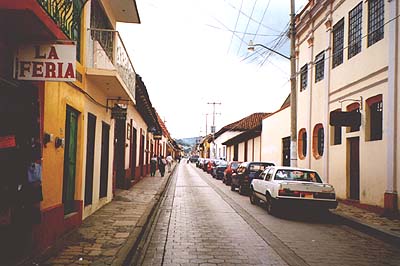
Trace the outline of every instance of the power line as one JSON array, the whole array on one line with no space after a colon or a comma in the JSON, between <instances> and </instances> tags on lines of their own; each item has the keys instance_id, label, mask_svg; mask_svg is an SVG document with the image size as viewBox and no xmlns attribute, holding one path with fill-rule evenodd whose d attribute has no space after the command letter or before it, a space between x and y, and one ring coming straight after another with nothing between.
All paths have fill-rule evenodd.
<instances>
[{"instance_id":1,"label":"power line","mask_svg":"<svg viewBox=\"0 0 400 266\"><path fill-rule=\"evenodd\" d=\"M238 13L235 25L234 31L236 31L237 25L239 20L240 14L243 4L243 0L241 2L241 4L240 9ZM232 35L229 47L228 48L228 54L232 43L232 42L234 34L232 34Z\"/></svg>"},{"instance_id":2,"label":"power line","mask_svg":"<svg viewBox=\"0 0 400 266\"><path fill-rule=\"evenodd\" d=\"M225 29L212 25L209 24L205 24L206 26L217 29L227 31L233 33L237 33L241 34L257 36L272 37L278 37L282 35L283 34L266 34L252 33L239 31L235 31L230 29Z\"/></svg>"},{"instance_id":3,"label":"power line","mask_svg":"<svg viewBox=\"0 0 400 266\"><path fill-rule=\"evenodd\" d=\"M248 27L250 23L250 19L252 16L254 12L255 7L258 1L259 0L255 0L254 3L251 13L246 26L245 32L247 32ZM239 46L239 48L237 54L238 55L240 51L242 45L242 41ZM244 33L242 38L244 39L245 36Z\"/></svg>"}]
</instances>

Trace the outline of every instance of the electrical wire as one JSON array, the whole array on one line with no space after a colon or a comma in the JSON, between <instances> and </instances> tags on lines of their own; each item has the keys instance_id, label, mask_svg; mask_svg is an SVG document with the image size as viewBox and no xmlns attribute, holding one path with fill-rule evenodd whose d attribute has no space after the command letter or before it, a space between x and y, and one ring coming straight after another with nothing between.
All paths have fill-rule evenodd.
<instances>
[{"instance_id":1,"label":"electrical wire","mask_svg":"<svg viewBox=\"0 0 400 266\"><path fill-rule=\"evenodd\" d=\"M250 23L250 18L252 18L252 16L254 12L255 7L258 1L259 0L255 0L254 3L250 16L249 20L248 20L245 30L246 33L248 28L248 27ZM237 55L239 54L242 44L242 42L241 42L238 49ZM244 40L245 35L244 33L242 37Z\"/></svg>"},{"instance_id":2,"label":"electrical wire","mask_svg":"<svg viewBox=\"0 0 400 266\"><path fill-rule=\"evenodd\" d=\"M243 0L241 2L241 4L240 9L237 16L235 26L234 31L236 31L237 25L239 20L240 14L243 4ZM232 35L229 47L228 48L228 53L229 53L232 42L234 35L233 33Z\"/></svg>"}]
</instances>

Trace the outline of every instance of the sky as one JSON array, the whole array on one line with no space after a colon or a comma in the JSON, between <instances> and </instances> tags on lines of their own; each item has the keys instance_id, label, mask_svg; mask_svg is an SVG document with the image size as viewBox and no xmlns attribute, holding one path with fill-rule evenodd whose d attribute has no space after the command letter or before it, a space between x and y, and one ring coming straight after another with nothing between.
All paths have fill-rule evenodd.
<instances>
[{"instance_id":1,"label":"sky","mask_svg":"<svg viewBox=\"0 0 400 266\"><path fill-rule=\"evenodd\" d=\"M153 106L164 121L172 137L176 139L202 136L211 133L211 127L214 123L216 131L255 112L273 112L278 110L290 92L290 61L259 46L252 53L247 49L249 41L264 45L289 56L289 41L286 31L289 25L290 1L272 0L136 0L141 24L118 23L117 28L126 47L137 74L141 76L146 86ZM297 13L309 1L305 0L296 0L295 7Z\"/></svg>"}]
</instances>

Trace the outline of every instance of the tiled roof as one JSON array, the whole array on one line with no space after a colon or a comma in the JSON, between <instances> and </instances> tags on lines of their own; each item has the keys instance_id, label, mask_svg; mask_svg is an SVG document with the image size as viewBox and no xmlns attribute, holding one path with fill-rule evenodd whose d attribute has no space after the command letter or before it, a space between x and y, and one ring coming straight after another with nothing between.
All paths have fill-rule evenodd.
<instances>
[{"instance_id":1,"label":"tiled roof","mask_svg":"<svg viewBox=\"0 0 400 266\"><path fill-rule=\"evenodd\" d=\"M215 138L216 138L224 133L224 132L229 131L245 131L253 128L261 124L263 119L270 115L270 113L263 113L259 112L261 113L254 113L242 119L227 125L222 128L217 132L215 134Z\"/></svg>"}]
</instances>

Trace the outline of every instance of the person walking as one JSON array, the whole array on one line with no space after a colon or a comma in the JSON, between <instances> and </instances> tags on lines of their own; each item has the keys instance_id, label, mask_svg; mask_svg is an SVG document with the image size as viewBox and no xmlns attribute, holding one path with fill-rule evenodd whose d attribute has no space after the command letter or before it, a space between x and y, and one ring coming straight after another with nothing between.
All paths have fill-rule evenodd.
<instances>
[{"instance_id":1,"label":"person walking","mask_svg":"<svg viewBox=\"0 0 400 266\"><path fill-rule=\"evenodd\" d=\"M167 163L165 159L164 159L162 155L160 155L158 163L160 173L162 177L164 176L165 172L165 166Z\"/></svg>"},{"instance_id":2,"label":"person walking","mask_svg":"<svg viewBox=\"0 0 400 266\"><path fill-rule=\"evenodd\" d=\"M157 156L154 154L151 159L150 162L150 168L151 176L155 176L157 165Z\"/></svg>"},{"instance_id":3,"label":"person walking","mask_svg":"<svg viewBox=\"0 0 400 266\"><path fill-rule=\"evenodd\" d=\"M168 172L171 172L172 165L173 159L171 155L169 154L166 158L168 168Z\"/></svg>"}]
</instances>

